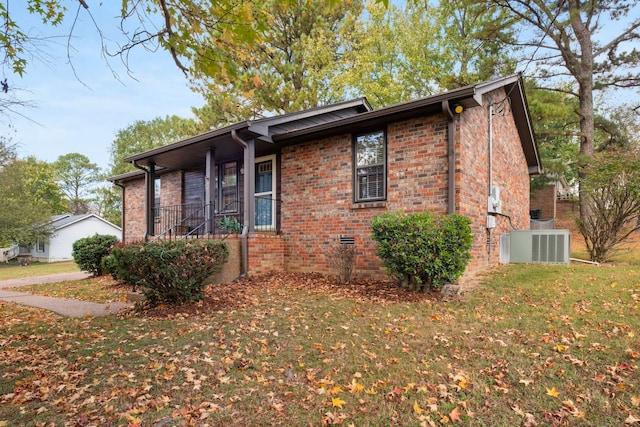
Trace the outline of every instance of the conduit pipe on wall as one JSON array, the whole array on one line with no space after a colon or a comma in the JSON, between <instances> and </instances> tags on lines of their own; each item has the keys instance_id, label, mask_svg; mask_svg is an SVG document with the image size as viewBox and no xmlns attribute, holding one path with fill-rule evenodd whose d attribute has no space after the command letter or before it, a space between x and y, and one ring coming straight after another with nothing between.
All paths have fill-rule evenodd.
<instances>
[{"instance_id":1,"label":"conduit pipe on wall","mask_svg":"<svg viewBox=\"0 0 640 427\"><path fill-rule=\"evenodd\" d=\"M243 220L244 224L241 236L241 252L242 264L241 277L246 276L248 271L248 237L250 218L250 213L248 207L248 200L250 197L249 191L250 185L250 174L248 173L248 169L250 162L249 144L240 138L234 128L231 132L232 139L243 148L243 159L245 171L243 179L244 179L244 203L245 207L243 215Z\"/></svg>"},{"instance_id":2,"label":"conduit pipe on wall","mask_svg":"<svg viewBox=\"0 0 640 427\"><path fill-rule=\"evenodd\" d=\"M451 214L455 213L455 194L456 190L455 175L455 166L456 162L455 149L455 117L450 108L448 101L444 100L442 103L442 110L448 118L448 133L447 131L448 139L448 196L447 213Z\"/></svg>"}]
</instances>

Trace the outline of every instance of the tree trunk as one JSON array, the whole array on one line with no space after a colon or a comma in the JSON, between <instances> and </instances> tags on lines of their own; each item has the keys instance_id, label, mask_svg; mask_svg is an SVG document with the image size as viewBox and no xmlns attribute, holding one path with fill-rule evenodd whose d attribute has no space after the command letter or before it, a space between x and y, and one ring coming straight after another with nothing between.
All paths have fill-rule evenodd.
<instances>
[{"instance_id":1,"label":"tree trunk","mask_svg":"<svg viewBox=\"0 0 640 427\"><path fill-rule=\"evenodd\" d=\"M581 165L579 169L579 192L580 218L583 222L589 214L586 197L586 192L582 183L585 165L594 155L594 118L593 95L593 76L594 66L592 36L589 30L581 19L580 8L580 2L576 0L569 0L571 19L571 25L580 46L580 52L574 52L571 59L568 54L562 54L567 60L567 66L578 82L579 92L580 140L580 147ZM573 59L575 63L571 64Z\"/></svg>"}]
</instances>

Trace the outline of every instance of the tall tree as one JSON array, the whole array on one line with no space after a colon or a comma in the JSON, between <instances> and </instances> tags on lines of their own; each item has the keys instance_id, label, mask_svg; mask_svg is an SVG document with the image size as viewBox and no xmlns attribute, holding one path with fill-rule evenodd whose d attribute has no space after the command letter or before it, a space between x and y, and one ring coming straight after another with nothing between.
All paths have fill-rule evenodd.
<instances>
[{"instance_id":1,"label":"tall tree","mask_svg":"<svg viewBox=\"0 0 640 427\"><path fill-rule=\"evenodd\" d=\"M72 214L80 214L87 213L89 209L89 196L95 185L101 178L100 170L98 166L90 161L88 157L79 153L71 153L61 156L53 163L56 173L57 180L68 202L69 209Z\"/></svg>"},{"instance_id":2,"label":"tall tree","mask_svg":"<svg viewBox=\"0 0 640 427\"><path fill-rule=\"evenodd\" d=\"M640 52L636 47L640 37L640 17L629 18L630 11L638 10L637 2L633 0L605 0L601 1L563 0L548 2L537 0L487 0L488 4L497 5L509 12L530 31L522 31L518 43L529 57L527 61L538 65L536 73L540 87L569 94L578 99L577 115L579 120L580 155L588 159L593 156L595 149L595 129L594 92L608 89L640 87ZM583 221L588 214L585 189L582 184L586 169L580 168L580 215ZM570 88L558 87L561 80L570 83Z\"/></svg>"},{"instance_id":3,"label":"tall tree","mask_svg":"<svg viewBox=\"0 0 640 427\"><path fill-rule=\"evenodd\" d=\"M158 117L148 121L139 120L127 127L118 131L110 147L110 156L109 175L115 175L136 170L134 166L122 161L126 157L148 150L175 142L206 130L202 124L192 119L186 119L175 116Z\"/></svg>"},{"instance_id":4,"label":"tall tree","mask_svg":"<svg viewBox=\"0 0 640 427\"><path fill-rule=\"evenodd\" d=\"M22 165L25 189L28 191L30 196L43 202L47 207L47 211L53 214L60 214L68 212L67 202L61 188L56 181L56 171L54 166L50 163L39 160L33 156L30 156L25 159L21 160Z\"/></svg>"},{"instance_id":5,"label":"tall tree","mask_svg":"<svg viewBox=\"0 0 640 427\"><path fill-rule=\"evenodd\" d=\"M497 7L488 7L469 0L461 0L456 2L436 1L411 1L401 8L392 4L387 7L378 2L369 1L366 12L358 22L352 41L344 46L344 72L335 77L335 86L344 86L351 95L364 95L378 107L430 95L446 89L451 89L491 78L494 74L513 72L515 65L511 59L509 46L493 37L498 34L505 39L511 39L513 31L513 20Z\"/></svg>"},{"instance_id":6,"label":"tall tree","mask_svg":"<svg viewBox=\"0 0 640 427\"><path fill-rule=\"evenodd\" d=\"M342 89L331 85L332 77L346 71L341 65L341 50L350 42L355 20L360 16L362 9L361 0L352 0L334 3L323 0L298 0L292 1L262 0L255 2L248 22L257 28L264 26L259 38L249 40L224 38L212 43L203 43L202 48L209 57L227 56L227 67L223 69L204 68L195 63L192 70L193 84L207 99L209 105L195 112L204 125L216 127L226 123L277 113L287 113L344 99Z\"/></svg>"},{"instance_id":7,"label":"tall tree","mask_svg":"<svg viewBox=\"0 0 640 427\"><path fill-rule=\"evenodd\" d=\"M0 215L0 246L12 243L19 243L29 247L39 238L47 238L50 232L45 225L52 214L51 205L37 190L35 183L29 176L29 162L18 159L13 145L4 138L0 138L0 199L2 203L2 215Z\"/></svg>"},{"instance_id":8,"label":"tall tree","mask_svg":"<svg viewBox=\"0 0 640 427\"><path fill-rule=\"evenodd\" d=\"M122 226L122 208L121 193L119 188L112 186L101 186L94 189L92 193L94 197L91 201L90 206L90 211L112 223L118 226Z\"/></svg>"}]
</instances>

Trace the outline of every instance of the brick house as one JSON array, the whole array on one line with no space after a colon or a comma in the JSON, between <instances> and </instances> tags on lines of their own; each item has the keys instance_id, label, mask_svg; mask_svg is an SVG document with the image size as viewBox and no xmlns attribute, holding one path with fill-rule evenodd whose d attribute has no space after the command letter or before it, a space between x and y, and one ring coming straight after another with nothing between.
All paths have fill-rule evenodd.
<instances>
[{"instance_id":1,"label":"brick house","mask_svg":"<svg viewBox=\"0 0 640 427\"><path fill-rule=\"evenodd\" d=\"M500 235L514 228L529 229L529 175L541 172L521 75L512 75L373 111L364 98L270 118L241 122L123 159L140 170L109 178L123 189L123 232L125 242L145 239L216 235L237 227L242 273L253 274L272 270L333 273L330 252L335 245L354 242L358 251L355 275L374 277L385 277L370 234L371 218L386 211L458 213L471 218L473 235L472 259L466 272L471 274L498 263Z\"/></svg>"}]
</instances>

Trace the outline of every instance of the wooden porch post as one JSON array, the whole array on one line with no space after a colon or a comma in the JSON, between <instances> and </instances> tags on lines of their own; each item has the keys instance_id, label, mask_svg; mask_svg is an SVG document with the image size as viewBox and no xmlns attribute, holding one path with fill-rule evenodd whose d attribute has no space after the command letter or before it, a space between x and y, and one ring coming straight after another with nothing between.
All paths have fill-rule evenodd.
<instances>
[{"instance_id":1,"label":"wooden porch post","mask_svg":"<svg viewBox=\"0 0 640 427\"><path fill-rule=\"evenodd\" d=\"M151 236L155 235L155 218L154 211L156 207L155 204L155 163L149 163L146 176L147 177L146 200L146 232L147 236Z\"/></svg>"},{"instance_id":2,"label":"wooden porch post","mask_svg":"<svg viewBox=\"0 0 640 427\"><path fill-rule=\"evenodd\" d=\"M245 218L248 218L248 223L249 227L248 232L252 234L255 230L255 140L251 139L250 141L247 141L247 147L245 150L245 174L244 178L245 188Z\"/></svg>"},{"instance_id":3,"label":"wooden porch post","mask_svg":"<svg viewBox=\"0 0 640 427\"><path fill-rule=\"evenodd\" d=\"M206 155L205 178L205 233L210 234L214 232L214 228L212 222L214 217L215 193L215 149L208 147Z\"/></svg>"}]
</instances>

